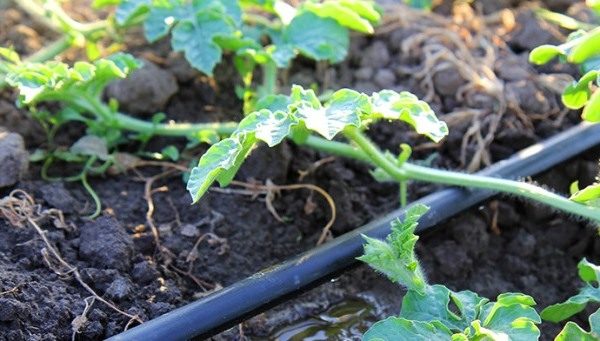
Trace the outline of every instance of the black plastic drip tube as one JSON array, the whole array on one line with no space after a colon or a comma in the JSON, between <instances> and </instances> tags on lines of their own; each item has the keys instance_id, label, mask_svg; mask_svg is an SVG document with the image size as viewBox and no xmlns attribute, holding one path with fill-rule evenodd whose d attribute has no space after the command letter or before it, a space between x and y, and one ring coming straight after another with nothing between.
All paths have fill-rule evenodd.
<instances>
[{"instance_id":1,"label":"black plastic drip tube","mask_svg":"<svg viewBox=\"0 0 600 341\"><path fill-rule=\"evenodd\" d=\"M277 265L273 266L202 299L181 307L109 339L114 341L119 340L183 340L195 337L208 337L234 325L247 318L271 307L281 299L301 292L321 281L331 278L353 264L362 251L363 240L361 234L383 239L390 231L390 222L404 214L405 209L398 209L362 227L347 233L323 245ZM537 174L594 146L600 144L600 125L591 125L583 123L542 142L531 146L519 152L508 159L497 163L479 172L480 175L508 178L518 178ZM491 191L452 188L436 192L417 201L430 207L430 212L420 219L419 233L493 195Z\"/></svg>"}]
</instances>

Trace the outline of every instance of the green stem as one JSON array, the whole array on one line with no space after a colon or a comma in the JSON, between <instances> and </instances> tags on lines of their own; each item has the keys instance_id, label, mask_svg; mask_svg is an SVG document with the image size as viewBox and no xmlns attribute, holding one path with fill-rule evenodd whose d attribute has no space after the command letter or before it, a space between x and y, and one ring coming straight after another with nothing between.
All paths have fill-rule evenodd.
<instances>
[{"instance_id":1,"label":"green stem","mask_svg":"<svg viewBox=\"0 0 600 341\"><path fill-rule=\"evenodd\" d=\"M68 33L77 32L86 36L105 29L108 27L108 23L104 20L83 24L71 18L62 8L58 3L53 0L46 0L46 4L42 6L34 0L19 0L14 2L23 10L40 22L49 28L58 32ZM55 20L59 22L58 24Z\"/></svg>"},{"instance_id":2,"label":"green stem","mask_svg":"<svg viewBox=\"0 0 600 341\"><path fill-rule=\"evenodd\" d=\"M405 207L407 206L408 192L408 185L407 181L400 181L399 186L400 184L399 191L399 198L401 206L401 207Z\"/></svg>"},{"instance_id":3,"label":"green stem","mask_svg":"<svg viewBox=\"0 0 600 341\"><path fill-rule=\"evenodd\" d=\"M261 98L267 95L272 94L277 94L277 66L274 62L270 61L265 63L262 67L263 71L263 81L261 91L258 98Z\"/></svg>"},{"instance_id":4,"label":"green stem","mask_svg":"<svg viewBox=\"0 0 600 341\"><path fill-rule=\"evenodd\" d=\"M90 215L86 218L93 219L100 215L102 206L101 200L93 188L92 188L87 179L87 170L84 169L81 175L80 179L83 186L91 197L94 202L95 206L94 212Z\"/></svg>"},{"instance_id":5,"label":"green stem","mask_svg":"<svg viewBox=\"0 0 600 341\"><path fill-rule=\"evenodd\" d=\"M230 135L237 129L237 122L209 123L165 123L157 124L139 119L120 113L116 113L114 117L118 125L118 128L143 133L150 133L155 135L177 137L187 137L196 134L201 131L213 131L220 135Z\"/></svg>"},{"instance_id":6,"label":"green stem","mask_svg":"<svg viewBox=\"0 0 600 341\"><path fill-rule=\"evenodd\" d=\"M427 182L472 188L478 188L513 194L540 202L569 213L590 219L600 221L600 209L574 202L537 186L526 183L504 179L435 169L414 165L406 162L400 166L396 165L383 154L373 142L356 127L350 126L344 130L344 135L357 144L364 153L368 156L372 163L386 171L390 176L399 181L410 179Z\"/></svg>"},{"instance_id":7,"label":"green stem","mask_svg":"<svg viewBox=\"0 0 600 341\"><path fill-rule=\"evenodd\" d=\"M25 59L28 62L43 62L52 59L63 52L68 49L71 45L70 39L67 37L62 37L47 46L36 52L31 55Z\"/></svg>"}]
</instances>

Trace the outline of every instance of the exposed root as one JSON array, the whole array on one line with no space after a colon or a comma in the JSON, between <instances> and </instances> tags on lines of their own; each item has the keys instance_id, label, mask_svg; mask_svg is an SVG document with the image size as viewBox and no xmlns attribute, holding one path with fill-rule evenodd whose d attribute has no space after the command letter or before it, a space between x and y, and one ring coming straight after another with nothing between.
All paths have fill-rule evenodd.
<instances>
[{"instance_id":1,"label":"exposed root","mask_svg":"<svg viewBox=\"0 0 600 341\"><path fill-rule=\"evenodd\" d=\"M332 156L331 156L318 160L310 165L306 170L298 170L299 176L298 180L301 181L307 176L313 173L320 167L325 164L335 161L336 157Z\"/></svg>"},{"instance_id":2,"label":"exposed root","mask_svg":"<svg viewBox=\"0 0 600 341\"><path fill-rule=\"evenodd\" d=\"M383 34L407 27L418 31L402 41L401 54L420 60L420 64L415 67L400 66L397 71L415 78L425 92L424 101L431 101L437 98L434 77L440 72L451 69L456 71L465 83L455 91L455 101L476 108L459 108L443 117L450 127L467 127L460 148L460 162L470 173L493 163L489 148L503 124L515 130L533 130L533 120L544 118L525 112L520 106L518 97L507 88L504 81L496 76L496 64L500 57L511 51L500 37L515 27L514 13L508 9L489 16L478 14L469 4L457 2L453 8L453 17L445 18L433 13L424 14L401 5L393 5L386 9L386 18L376 33ZM543 89L550 89L556 93L556 80L550 81L547 75L540 75L531 79ZM553 109L547 114L558 115L561 109ZM508 112L511 116L506 118Z\"/></svg>"},{"instance_id":3,"label":"exposed root","mask_svg":"<svg viewBox=\"0 0 600 341\"><path fill-rule=\"evenodd\" d=\"M131 169L137 172L138 176L144 181L144 197L147 203L146 220L146 224L150 229L153 236L159 260L163 263L164 269L171 269L177 273L185 276L191 280L201 288L206 295L223 287L217 283L211 283L201 279L193 274L193 262L188 261L188 270L182 270L173 263L177 257L167 248L161 244L160 233L158 228L155 223L153 218L155 207L153 197L155 193L169 191L165 185L154 189L154 184L160 180L175 175L179 175L181 171L188 171L187 167L174 163L149 161L139 160ZM143 166L155 166L167 168L166 171L150 177L145 177L135 169ZM175 220L178 225L181 225L179 214L172 201L168 200L175 213ZM202 240L198 240L194 248L190 253L195 252L198 245ZM226 246L226 240L218 237L214 233L210 234L220 240L224 240ZM210 238L209 243L214 241Z\"/></svg>"},{"instance_id":4,"label":"exposed root","mask_svg":"<svg viewBox=\"0 0 600 341\"><path fill-rule=\"evenodd\" d=\"M336 207L333 198L324 190L316 185L308 184L275 185L269 180L267 180L265 185L236 181L232 181L231 185L245 188L246 189L223 188L211 188L212 191L229 194L235 194L248 195L255 198L261 195L265 195L265 204L267 208L276 219L281 222L284 222L275 209L273 205L273 201L279 192L283 190L294 190L307 189L317 192L324 197L330 207L331 213L331 217L323 229L317 242L317 246L321 244L330 236L330 230L334 223L336 218Z\"/></svg>"},{"instance_id":5,"label":"exposed root","mask_svg":"<svg viewBox=\"0 0 600 341\"><path fill-rule=\"evenodd\" d=\"M45 262L51 270L61 277L64 278L72 276L94 299L101 302L111 309L120 314L130 319L125 329L134 321L141 324L143 321L139 316L130 314L120 309L113 303L103 298L94 291L82 278L77 268L65 261L57 250L50 242L47 238L43 229L37 223L49 218L53 221L56 227L63 228L68 225L64 221L62 214L59 210L53 209L45 210L40 205L35 203L32 197L26 192L22 190L14 190L6 197L0 199L0 215L9 221L10 224L16 227L23 228L27 226L33 227L44 243L46 247L41 250ZM74 328L74 334L79 330L81 319L79 315L73 322L73 327L78 326L76 330Z\"/></svg>"},{"instance_id":6,"label":"exposed root","mask_svg":"<svg viewBox=\"0 0 600 341\"><path fill-rule=\"evenodd\" d=\"M21 283L8 290L0 292L0 296L1 296L9 294L16 293L20 288L20 287L24 285L25 284Z\"/></svg>"},{"instance_id":7,"label":"exposed root","mask_svg":"<svg viewBox=\"0 0 600 341\"><path fill-rule=\"evenodd\" d=\"M73 332L71 337L72 341L75 341L77 335L79 331L85 324L88 320L87 315L93 305L95 301L95 297L94 296L90 296L84 299L85 305L84 309L81 315L76 316L74 320L71 323L72 328Z\"/></svg>"}]
</instances>

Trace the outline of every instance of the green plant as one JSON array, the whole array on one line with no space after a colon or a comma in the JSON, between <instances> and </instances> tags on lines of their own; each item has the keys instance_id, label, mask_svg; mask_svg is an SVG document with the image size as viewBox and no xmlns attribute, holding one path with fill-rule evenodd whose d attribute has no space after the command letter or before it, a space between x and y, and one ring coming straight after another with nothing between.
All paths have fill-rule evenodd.
<instances>
[{"instance_id":1,"label":"green plant","mask_svg":"<svg viewBox=\"0 0 600 341\"><path fill-rule=\"evenodd\" d=\"M241 76L244 86L240 91L240 96L245 100L247 112L251 110L254 102L264 96L277 92L277 68L288 68L292 59L299 54L317 61L340 62L345 58L349 45L349 29L365 33L373 33L373 26L381 19L373 1L361 0L343 0L309 1L303 2L296 8L280 0L230 0L226 1L208 0L121 0L115 15L118 25L129 26L138 23L143 23L146 39L152 43L170 34L172 48L183 53L192 66L212 77L214 68L222 59L223 51L231 51L234 56L234 64ZM262 84L256 92L252 87L254 70L258 64L262 67Z\"/></svg>"},{"instance_id":2,"label":"green plant","mask_svg":"<svg viewBox=\"0 0 600 341\"><path fill-rule=\"evenodd\" d=\"M12 50L0 49L0 68L6 72L9 84L19 90L19 105L28 107L32 114L47 128L50 141L61 125L70 121L83 122L87 127L87 134L103 139L110 156L118 145L133 138L143 142L156 135L186 137L193 142L215 143L201 158L198 166L193 169L188 182L188 189L196 202L214 181L227 185L258 141L263 141L272 147L288 137L298 144L335 154L368 162L375 167L374 174L377 179L399 182L401 203L406 204L406 183L413 180L468 187L482 188L519 195L592 220L600 221L600 209L572 201L533 185L514 181L429 168L409 163L410 149L406 144L398 157L382 151L365 135L364 130L372 123L379 120L402 120L413 126L417 132L438 143L448 132L445 123L439 121L426 103L409 93L384 90L370 96L346 89L336 91L324 105L313 92L294 85L290 96L270 95L256 103L257 111L250 113L239 124L234 122L189 124L161 123L165 116L157 114L151 122L139 120L118 111L118 103L112 100L105 104L101 97L105 86L112 80L125 77L141 64L128 54L119 54L90 63L79 62L71 67L59 62L34 63L22 62ZM59 110L51 113L38 105L47 102L59 103ZM341 133L354 145L331 140ZM60 157L50 154L43 154L55 159ZM231 136L219 141L224 134ZM76 161L80 158L71 158L67 161ZM104 162L113 163L111 158ZM105 167L94 168L102 171ZM137 133L132 136L127 131Z\"/></svg>"},{"instance_id":3,"label":"green plant","mask_svg":"<svg viewBox=\"0 0 600 341\"><path fill-rule=\"evenodd\" d=\"M578 263L578 270L579 276L585 283L578 294L569 298L565 301L547 307L540 313L543 320L556 323L563 321L582 311L590 303L600 303L600 289L598 286L600 283L600 267L591 263L585 258ZM567 341L571 340L594 341L600 339L600 309L589 316L590 332L586 331L574 322L570 321L566 323L562 330L555 339L555 341Z\"/></svg>"},{"instance_id":4,"label":"green plant","mask_svg":"<svg viewBox=\"0 0 600 341\"><path fill-rule=\"evenodd\" d=\"M532 63L539 65L545 64L558 56L563 61L579 65L583 76L578 80L568 85L563 92L562 97L562 101L568 108L575 109L579 109L584 108L582 116L584 120L592 122L600 122L600 93L597 89L598 85L598 77L600 69L600 27L587 32L583 31L577 31L571 34L565 43L557 46L553 45L543 45L538 47L531 51L529 58Z\"/></svg>"},{"instance_id":5,"label":"green plant","mask_svg":"<svg viewBox=\"0 0 600 341\"><path fill-rule=\"evenodd\" d=\"M519 293L506 293L499 295L495 301L490 301L471 291L455 292L442 285L430 285L425 278L414 250L418 238L414 233L420 217L427 212L428 208L422 205L415 205L407 209L404 220L397 220L392 223L390 235L383 241L364 236L366 243L364 247L364 255L358 258L386 276L391 280L405 287L407 291L404 297L399 315L377 322L363 335L365 341L440 340L464 341L473 340L536 340L541 335L537 326L542 321L534 308L535 302L532 297Z\"/></svg>"},{"instance_id":6,"label":"green plant","mask_svg":"<svg viewBox=\"0 0 600 341\"><path fill-rule=\"evenodd\" d=\"M118 145L132 139L145 142L155 135L180 136L186 137L192 142L211 142L219 139L219 134L229 134L238 126L234 123L210 124L165 124L160 122L165 118L164 114L156 114L150 123L118 112L118 103L112 100L106 103L101 98L107 84L116 79L124 78L134 70L140 67L141 63L130 55L120 53L104 59L100 59L93 62L77 62L71 67L66 64L54 61L43 63L23 62L15 52L9 49L0 48L0 71L6 74L6 83L19 90L18 105L27 107L32 116L37 119L46 130L48 137L48 147L45 151L40 150L32 155L32 160L43 162L42 175L49 180L48 170L54 162L59 160L82 165L81 171L76 175L62 179L69 181L81 181L96 203L96 209L92 217L100 213L100 201L87 181L88 174L103 174L113 165L119 162ZM54 137L62 126L69 122L82 122L87 128L85 136L68 149L54 147ZM178 158L178 152L171 147L162 151L165 157ZM52 112L46 109L45 103L58 103L58 109ZM128 131L136 134L127 134Z\"/></svg>"},{"instance_id":7,"label":"green plant","mask_svg":"<svg viewBox=\"0 0 600 341\"><path fill-rule=\"evenodd\" d=\"M569 298L564 302L555 304L547 307L541 312L541 316L544 320L555 323L565 320L582 311L590 303L600 303L600 289L598 285L600 284L600 267L591 263L585 258L578 263L578 272L579 276L585 283L578 294ZM590 324L592 328L590 333L584 331L573 322L568 322L561 333L567 335L588 335L589 339L582 336L581 340L591 339L596 340L600 335L600 311L597 311L590 316Z\"/></svg>"},{"instance_id":8,"label":"green plant","mask_svg":"<svg viewBox=\"0 0 600 341\"><path fill-rule=\"evenodd\" d=\"M600 208L574 202L531 184L508 180L429 168L408 163L410 148L406 145L398 157L388 152L382 152L363 132L371 124L379 120L401 120L410 124L418 132L438 143L448 132L447 126L437 118L428 105L410 93L384 90L370 96L348 89L337 90L325 104L321 103L313 91L294 86L290 96L276 95L268 96L257 104L258 110L245 117L231 136L210 147L192 171L187 185L194 202L198 200L215 181L226 187L256 143L261 141L272 147L288 137L298 144L325 151L334 154L366 161L375 167L374 174L381 180L393 180L400 184L401 202L406 203L406 182L414 180L467 187L485 188L526 197L576 215L600 221ZM331 140L339 134L343 135L351 144ZM323 138L315 137L313 133L320 134Z\"/></svg>"}]
</instances>

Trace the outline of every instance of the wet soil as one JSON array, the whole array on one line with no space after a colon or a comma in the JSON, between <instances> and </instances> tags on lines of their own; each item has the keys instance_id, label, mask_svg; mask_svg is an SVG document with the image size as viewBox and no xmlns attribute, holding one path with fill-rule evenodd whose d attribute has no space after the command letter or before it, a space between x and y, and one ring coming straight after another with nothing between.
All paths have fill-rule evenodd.
<instances>
[{"instance_id":1,"label":"wet soil","mask_svg":"<svg viewBox=\"0 0 600 341\"><path fill-rule=\"evenodd\" d=\"M50 220L42 225L49 240L69 263L78 268L83 280L99 294L127 312L147 321L314 246L330 215L324 200L306 190L280 193L273 205L285 223L281 223L268 211L263 198L213 190L197 205L192 207L180 173L155 181L153 223L160 234L158 246L147 217L148 203L144 196L145 181L163 170L151 167L119 175L94 178L90 181L103 202L103 216L92 221L84 219L90 212L90 200L78 183L41 181L38 166L33 165L19 185L1 190L4 196L15 188L26 190L45 208L62 209L72 229L56 228ZM475 170L579 122L578 113L563 109L559 96L559 84L577 71L556 63L536 69L526 62L529 48L564 38L564 33L536 19L527 6L500 13L484 6L480 17L473 9L440 7L438 14L421 15L405 11L392 12L376 37L354 36L348 61L314 75L317 66L301 58L281 84L282 92L292 83L307 85L315 83L324 88L350 87L367 92L386 88L411 91L428 100L450 126L451 134L441 145L431 145L400 124L377 124L368 133L383 147L396 152L401 142L412 141L415 159L440 167ZM423 237L420 252L432 282L445 283L455 289L471 289L491 297L504 290L520 290L534 295L541 307L566 297L577 288L575 264L584 255L596 260L598 246L589 229L554 212L509 198L449 221L444 229ZM70 339L73 332L72 321L86 309L86 299L91 295L71 276L59 276L49 269L41 251L46 246L32 228L16 228L0 218L0 338L5 340ZM286 142L274 149L257 148L236 178L242 181L272 181L277 184L304 182L320 186L334 198L339 214L332 231L337 236L397 207L397 186L374 182L364 164L335 157L300 180L299 174L327 156ZM153 112L165 110L169 119L184 121L239 120L241 104L232 90L239 82L232 68L220 66L213 81L194 71L162 41L148 47L133 36L128 51L146 59L177 82L178 92L148 108L148 102L135 115L146 118ZM367 321L396 312L402 291L363 267L298 299L246 322L242 329L246 337L261 339L278 334L282 325L314 316L351 297L369 303L370 311L358 314ZM130 320L97 301L88 310L75 338L85 340L101 339L122 331ZM13 107L14 94L4 90L0 95L0 124L23 135L29 150L45 146L45 135L24 111ZM574 179L592 180L597 171L594 155L539 180L563 194ZM82 126L66 126L57 144L67 146L84 133ZM185 140L156 138L146 148L157 152L170 143L183 148ZM409 194L413 200L438 187L412 184ZM215 339L240 339L238 328L219 335ZM70 167L54 167L51 174L66 176ZM460 63L462 51L472 57L469 64ZM206 147L198 147L185 155L199 155ZM498 224L492 230L491 215L498 213ZM153 89L139 89L138 94L152 94ZM137 145L124 146L125 151L136 151ZM551 6L568 7L568 3L559 1ZM339 327L340 333L348 333L347 327Z\"/></svg>"}]
</instances>

